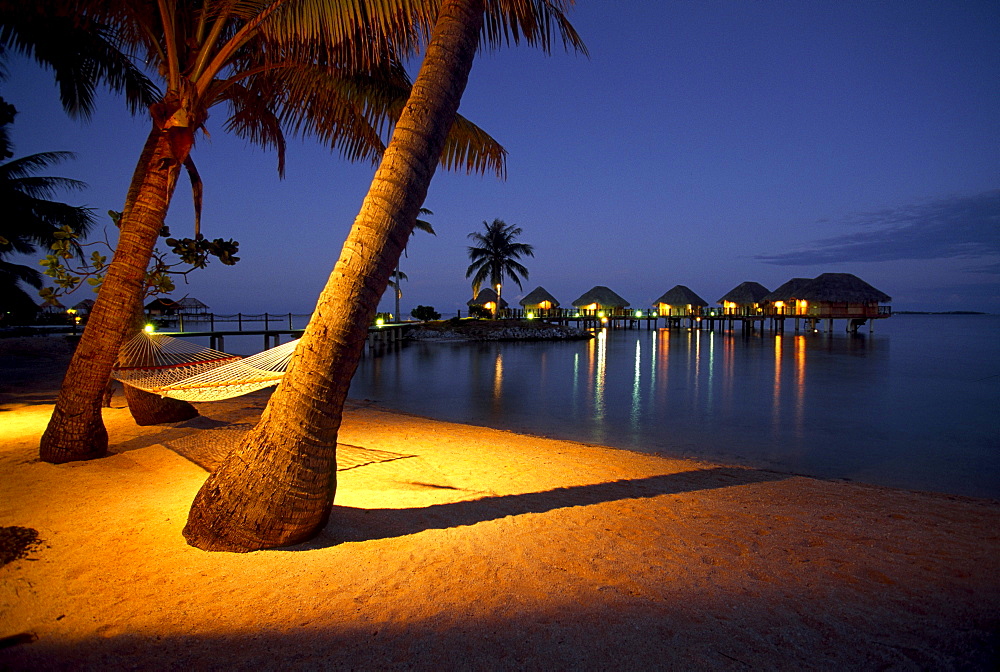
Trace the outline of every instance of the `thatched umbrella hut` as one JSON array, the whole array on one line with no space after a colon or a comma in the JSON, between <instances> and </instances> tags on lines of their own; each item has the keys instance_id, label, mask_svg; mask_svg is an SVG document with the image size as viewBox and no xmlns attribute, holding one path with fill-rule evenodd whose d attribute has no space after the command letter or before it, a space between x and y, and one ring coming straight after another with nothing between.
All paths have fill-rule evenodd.
<instances>
[{"instance_id":1,"label":"thatched umbrella hut","mask_svg":"<svg viewBox=\"0 0 1000 672\"><path fill-rule=\"evenodd\" d=\"M620 312L629 306L629 302L624 299L606 286L595 286L571 303L573 306L581 310L590 311L606 311L611 313Z\"/></svg>"},{"instance_id":2,"label":"thatched umbrella hut","mask_svg":"<svg viewBox=\"0 0 1000 672\"><path fill-rule=\"evenodd\" d=\"M740 284L718 300L727 315L752 315L760 312L760 305L765 297L770 291L761 284L751 281L747 281Z\"/></svg>"},{"instance_id":3,"label":"thatched umbrella hut","mask_svg":"<svg viewBox=\"0 0 1000 672\"><path fill-rule=\"evenodd\" d=\"M546 290L540 286L538 286L518 302L525 310L544 315L547 311L555 309L559 307L559 301Z\"/></svg>"},{"instance_id":4,"label":"thatched umbrella hut","mask_svg":"<svg viewBox=\"0 0 1000 672\"><path fill-rule=\"evenodd\" d=\"M682 285L677 285L654 301L654 306L658 311L660 316L666 317L673 316L697 316L702 314L702 308L709 306L707 302L686 286Z\"/></svg>"},{"instance_id":5,"label":"thatched umbrella hut","mask_svg":"<svg viewBox=\"0 0 1000 672\"><path fill-rule=\"evenodd\" d=\"M827 317L865 318L887 316L887 311L880 311L879 304L891 303L891 297L854 275L847 273L824 273L812 280L799 291L797 298L805 303L806 314Z\"/></svg>"},{"instance_id":6,"label":"thatched umbrella hut","mask_svg":"<svg viewBox=\"0 0 1000 672\"><path fill-rule=\"evenodd\" d=\"M471 308L476 307L485 309L493 313L497 311L497 303L498 297L496 291L491 288L482 288L476 297L467 301L467 305ZM506 300L499 298L499 311L507 308L508 304Z\"/></svg>"},{"instance_id":7,"label":"thatched umbrella hut","mask_svg":"<svg viewBox=\"0 0 1000 672\"><path fill-rule=\"evenodd\" d=\"M780 315L787 315L800 314L800 309L805 309L801 299L801 292L813 280L809 278L793 278L780 286L776 289L764 296L762 302L768 305L773 312Z\"/></svg>"}]
</instances>

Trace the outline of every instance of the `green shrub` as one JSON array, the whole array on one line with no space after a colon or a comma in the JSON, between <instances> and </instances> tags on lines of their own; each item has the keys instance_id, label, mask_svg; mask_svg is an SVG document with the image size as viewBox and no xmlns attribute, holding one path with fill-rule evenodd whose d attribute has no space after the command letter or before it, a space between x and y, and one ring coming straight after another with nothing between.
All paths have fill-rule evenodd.
<instances>
[{"instance_id":1,"label":"green shrub","mask_svg":"<svg viewBox=\"0 0 1000 672\"><path fill-rule=\"evenodd\" d=\"M419 305L411 311L411 316L421 321L426 321L437 320L441 317L440 313L436 312L432 306L427 306Z\"/></svg>"}]
</instances>

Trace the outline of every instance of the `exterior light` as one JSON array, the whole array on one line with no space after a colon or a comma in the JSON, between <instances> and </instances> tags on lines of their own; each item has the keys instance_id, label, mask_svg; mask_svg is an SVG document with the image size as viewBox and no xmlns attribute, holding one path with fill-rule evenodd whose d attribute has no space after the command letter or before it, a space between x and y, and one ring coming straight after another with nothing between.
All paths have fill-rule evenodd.
<instances>
[{"instance_id":1,"label":"exterior light","mask_svg":"<svg viewBox=\"0 0 1000 672\"><path fill-rule=\"evenodd\" d=\"M527 319L531 320L535 318L535 314L532 312L528 312L526 316L527 318Z\"/></svg>"},{"instance_id":2,"label":"exterior light","mask_svg":"<svg viewBox=\"0 0 1000 672\"><path fill-rule=\"evenodd\" d=\"M383 327L384 323L384 318L380 317L379 316L376 320L376 326L379 328Z\"/></svg>"},{"instance_id":3,"label":"exterior light","mask_svg":"<svg viewBox=\"0 0 1000 672\"><path fill-rule=\"evenodd\" d=\"M155 330L155 325L151 323L147 323L144 327L145 334L146 333L153 333Z\"/></svg>"},{"instance_id":4,"label":"exterior light","mask_svg":"<svg viewBox=\"0 0 1000 672\"><path fill-rule=\"evenodd\" d=\"M608 321L607 317L602 316L601 319L602 324L606 324Z\"/></svg>"},{"instance_id":5,"label":"exterior light","mask_svg":"<svg viewBox=\"0 0 1000 672\"><path fill-rule=\"evenodd\" d=\"M603 319L605 316L605 312L603 311L599 311L598 314L598 316L602 318L602 321L604 321Z\"/></svg>"},{"instance_id":6,"label":"exterior light","mask_svg":"<svg viewBox=\"0 0 1000 672\"><path fill-rule=\"evenodd\" d=\"M638 317L642 317L643 315L642 311L640 310L636 310L635 312L635 316Z\"/></svg>"}]
</instances>

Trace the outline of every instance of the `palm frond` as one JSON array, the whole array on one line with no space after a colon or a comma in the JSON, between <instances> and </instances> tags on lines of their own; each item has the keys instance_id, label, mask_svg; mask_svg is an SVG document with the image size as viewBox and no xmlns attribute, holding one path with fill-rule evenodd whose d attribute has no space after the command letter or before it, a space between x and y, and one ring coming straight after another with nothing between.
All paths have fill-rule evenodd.
<instances>
[{"instance_id":1,"label":"palm frond","mask_svg":"<svg viewBox=\"0 0 1000 672\"><path fill-rule=\"evenodd\" d=\"M31 3L6 0L0 4L0 42L20 53L53 70L63 106L71 116L89 118L93 110L96 87L100 83L115 92L123 94L132 113L143 110L157 98L157 87L134 63L115 34L108 27L69 2L49 2L42 13Z\"/></svg>"},{"instance_id":2,"label":"palm frond","mask_svg":"<svg viewBox=\"0 0 1000 672\"><path fill-rule=\"evenodd\" d=\"M53 166L66 160L75 158L75 153L66 151L38 153L10 160L0 165L0 179L17 179L33 175L36 171ZM66 188L78 189L86 186L84 183L64 178L46 178L44 179L61 180L77 183L75 185L65 184Z\"/></svg>"},{"instance_id":3,"label":"palm frond","mask_svg":"<svg viewBox=\"0 0 1000 672\"><path fill-rule=\"evenodd\" d=\"M482 129L458 114L446 139L441 161L442 166L449 170L464 170L469 174L484 174L489 171L501 179L506 179L506 166L507 150Z\"/></svg>"},{"instance_id":4,"label":"palm frond","mask_svg":"<svg viewBox=\"0 0 1000 672\"><path fill-rule=\"evenodd\" d=\"M492 48L513 44L517 45L523 40L527 45L537 47L548 53L558 37L565 50L578 52L584 55L589 55L585 45L566 15L566 11L575 4L573 0L487 0L483 37L486 43Z\"/></svg>"},{"instance_id":5,"label":"palm frond","mask_svg":"<svg viewBox=\"0 0 1000 672\"><path fill-rule=\"evenodd\" d=\"M227 86L221 86L217 99L228 103L229 115L224 125L225 130L264 148L274 148L277 154L279 175L284 176L286 143L280 121L275 114L269 101L259 89L253 90L240 83L233 83Z\"/></svg>"},{"instance_id":6,"label":"palm frond","mask_svg":"<svg viewBox=\"0 0 1000 672\"><path fill-rule=\"evenodd\" d=\"M39 289L43 286L43 279L42 275L37 269L22 265L0 260L0 277L9 282L23 282Z\"/></svg>"}]
</instances>

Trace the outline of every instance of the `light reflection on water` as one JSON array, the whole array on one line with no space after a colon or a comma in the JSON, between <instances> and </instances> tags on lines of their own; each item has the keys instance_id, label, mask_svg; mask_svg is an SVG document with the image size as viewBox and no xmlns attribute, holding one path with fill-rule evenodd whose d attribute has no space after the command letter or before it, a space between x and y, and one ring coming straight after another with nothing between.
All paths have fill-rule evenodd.
<instances>
[{"instance_id":1,"label":"light reflection on water","mask_svg":"<svg viewBox=\"0 0 1000 672\"><path fill-rule=\"evenodd\" d=\"M591 341L563 343L411 343L365 355L352 382L351 397L374 399L390 407L425 416L623 448L768 468L780 471L977 496L1000 497L1000 355L995 344L1000 328L1000 316L899 316L877 323L875 334L801 333L745 338L738 332L617 330L602 332Z\"/></svg>"}]
</instances>

